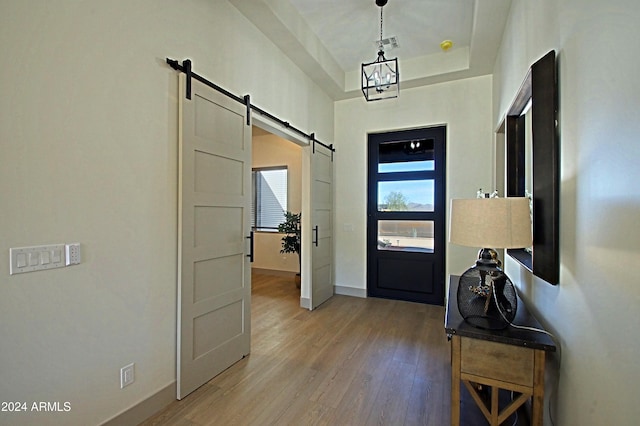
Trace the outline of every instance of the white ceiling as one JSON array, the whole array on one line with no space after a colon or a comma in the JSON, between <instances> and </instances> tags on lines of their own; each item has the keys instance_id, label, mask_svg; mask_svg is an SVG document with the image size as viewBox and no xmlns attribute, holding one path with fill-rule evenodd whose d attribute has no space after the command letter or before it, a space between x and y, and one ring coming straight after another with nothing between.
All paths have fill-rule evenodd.
<instances>
[{"instance_id":1,"label":"white ceiling","mask_svg":"<svg viewBox=\"0 0 640 426\"><path fill-rule=\"evenodd\" d=\"M387 56L414 57L440 53L440 44L444 39L454 40L456 47L470 45L473 19L473 0L390 0L383 10L383 38L394 36L398 38L399 46L398 50L386 51ZM380 29L380 8L376 6L374 0L289 0L300 13L309 26L331 52L344 71L357 69L361 63L375 61Z\"/></svg>"},{"instance_id":2,"label":"white ceiling","mask_svg":"<svg viewBox=\"0 0 640 426\"><path fill-rule=\"evenodd\" d=\"M360 63L374 61L377 56L377 42L380 36L380 9L373 0L228 0L240 11L334 99L343 99L360 96ZM400 73L401 89L491 73L502 36L511 0L389 0L383 11L383 38L397 37L399 48L384 50L387 59L398 57ZM453 46L447 53L441 50L440 43L445 40L453 40Z\"/></svg>"}]
</instances>

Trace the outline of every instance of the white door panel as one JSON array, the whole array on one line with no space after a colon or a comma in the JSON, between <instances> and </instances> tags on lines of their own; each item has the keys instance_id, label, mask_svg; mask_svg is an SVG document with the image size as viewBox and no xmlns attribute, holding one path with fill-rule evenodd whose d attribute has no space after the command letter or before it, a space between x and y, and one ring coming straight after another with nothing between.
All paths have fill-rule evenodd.
<instances>
[{"instance_id":1,"label":"white door panel","mask_svg":"<svg viewBox=\"0 0 640 426\"><path fill-rule=\"evenodd\" d=\"M333 169L332 152L324 147L317 146L312 154L311 169L311 187L313 239L312 252L311 308L315 308L322 304L334 294L333 274Z\"/></svg>"},{"instance_id":2,"label":"white door panel","mask_svg":"<svg viewBox=\"0 0 640 426\"><path fill-rule=\"evenodd\" d=\"M246 238L249 234L251 147L251 129L246 124L246 107L219 93L196 80L192 80L192 100L185 99L185 75L181 75L180 90L179 211L178 341L177 366L177 398L182 398L249 353L250 345L250 263L247 257L248 247Z\"/></svg>"}]
</instances>

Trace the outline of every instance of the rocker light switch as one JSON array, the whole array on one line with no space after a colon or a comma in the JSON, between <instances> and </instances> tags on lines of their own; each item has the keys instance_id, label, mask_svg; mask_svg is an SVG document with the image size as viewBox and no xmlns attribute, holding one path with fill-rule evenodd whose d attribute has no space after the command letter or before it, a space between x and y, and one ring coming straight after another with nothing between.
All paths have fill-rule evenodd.
<instances>
[{"instance_id":1,"label":"rocker light switch","mask_svg":"<svg viewBox=\"0 0 640 426\"><path fill-rule=\"evenodd\" d=\"M35 266L39 265L40 261L40 259L39 252L35 251L29 253L29 266Z\"/></svg>"},{"instance_id":2,"label":"rocker light switch","mask_svg":"<svg viewBox=\"0 0 640 426\"><path fill-rule=\"evenodd\" d=\"M24 268L26 265L27 267L27 257L26 253L17 253L16 258L16 266L19 268Z\"/></svg>"}]
</instances>

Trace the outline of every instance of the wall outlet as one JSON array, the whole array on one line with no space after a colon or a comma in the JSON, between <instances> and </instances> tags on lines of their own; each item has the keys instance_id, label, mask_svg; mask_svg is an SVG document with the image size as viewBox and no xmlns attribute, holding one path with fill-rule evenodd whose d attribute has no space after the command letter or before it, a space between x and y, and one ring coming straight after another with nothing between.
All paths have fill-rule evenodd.
<instances>
[{"instance_id":1,"label":"wall outlet","mask_svg":"<svg viewBox=\"0 0 640 426\"><path fill-rule=\"evenodd\" d=\"M81 258L80 243L65 244L65 263L67 266L81 263Z\"/></svg>"},{"instance_id":2,"label":"wall outlet","mask_svg":"<svg viewBox=\"0 0 640 426\"><path fill-rule=\"evenodd\" d=\"M135 381L135 363L132 363L126 366L125 366L120 369L120 379L121 389L131 384Z\"/></svg>"}]
</instances>

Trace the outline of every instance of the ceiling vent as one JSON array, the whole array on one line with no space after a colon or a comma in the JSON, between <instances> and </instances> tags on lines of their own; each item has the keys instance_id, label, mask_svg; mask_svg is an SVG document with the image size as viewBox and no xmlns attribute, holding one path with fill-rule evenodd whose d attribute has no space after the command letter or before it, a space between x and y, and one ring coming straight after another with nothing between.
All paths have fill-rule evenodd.
<instances>
[{"instance_id":1,"label":"ceiling vent","mask_svg":"<svg viewBox=\"0 0 640 426\"><path fill-rule=\"evenodd\" d=\"M374 42L376 46L379 46L381 41L385 51L391 50L399 47L399 46L396 35L391 37L385 38L381 40L377 40Z\"/></svg>"}]
</instances>

